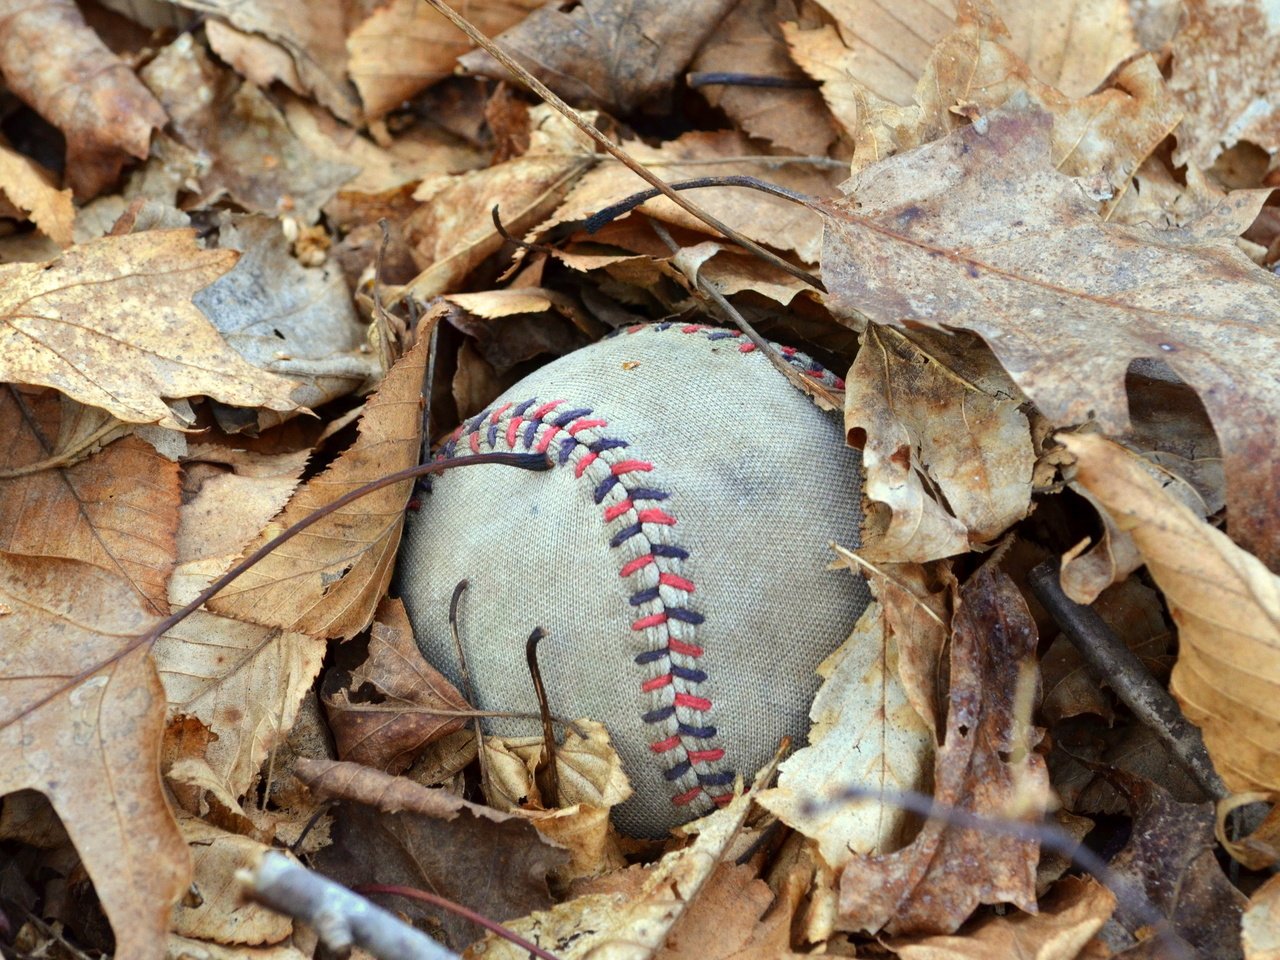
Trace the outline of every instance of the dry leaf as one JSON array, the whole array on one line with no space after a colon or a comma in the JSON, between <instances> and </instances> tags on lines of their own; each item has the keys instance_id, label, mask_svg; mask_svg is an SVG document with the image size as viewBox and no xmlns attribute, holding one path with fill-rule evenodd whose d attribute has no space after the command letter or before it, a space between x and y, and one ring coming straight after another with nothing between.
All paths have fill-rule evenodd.
<instances>
[{"instance_id":1,"label":"dry leaf","mask_svg":"<svg viewBox=\"0 0 1280 960\"><path fill-rule=\"evenodd\" d=\"M1280 18L1274 4L1263 0L1191 0L1187 4L1189 19L1173 40L1170 86L1187 114L1176 135L1179 143L1172 160L1180 166L1189 162L1207 169L1224 149L1246 140L1273 154L1280 148L1280 111L1275 104L1270 79L1280 54Z\"/></svg>"},{"instance_id":2,"label":"dry leaf","mask_svg":"<svg viewBox=\"0 0 1280 960\"><path fill-rule=\"evenodd\" d=\"M1012 960L1076 960L1087 956L1084 950L1115 909L1116 896L1093 878L1070 876L1057 883L1050 894L1041 900L1038 913L1034 915L1019 913L984 918L967 928L963 935L931 936L909 941L892 941L887 946L903 960L989 960L995 956Z\"/></svg>"},{"instance_id":3,"label":"dry leaf","mask_svg":"<svg viewBox=\"0 0 1280 960\"><path fill-rule=\"evenodd\" d=\"M720 108L749 135L770 141L780 148L801 155L824 156L838 134L819 93L815 90L707 85L698 89L711 105ZM779 24L779 0L746 0L737 4L709 36L690 66L693 72L728 72L783 79L803 79L804 75L791 59Z\"/></svg>"},{"instance_id":4,"label":"dry leaf","mask_svg":"<svg viewBox=\"0 0 1280 960\"><path fill-rule=\"evenodd\" d=\"M465 699L438 671L423 659L401 600L384 599L381 603L371 630L366 660L348 674L333 678L343 681L341 687L324 693L323 701L339 758L395 774L403 772L429 744L464 726L466 717L442 715L431 711L442 710L449 714L472 709Z\"/></svg>"},{"instance_id":5,"label":"dry leaf","mask_svg":"<svg viewBox=\"0 0 1280 960\"><path fill-rule=\"evenodd\" d=\"M154 622L132 585L86 562L24 557L5 553L0 555L0 616L7 640L0 648L0 750L8 760L0 770L0 795L24 788L38 789L52 802L83 861L115 934L117 955L144 959L161 957L170 908L186 887L191 869L189 856L165 797L158 765L164 710L163 693L146 649L129 645Z\"/></svg>"},{"instance_id":6,"label":"dry leaf","mask_svg":"<svg viewBox=\"0 0 1280 960\"><path fill-rule=\"evenodd\" d=\"M70 190L57 190L48 173L30 159L0 144L0 188L10 203L27 214L39 230L55 243L64 248L73 244L72 227L76 215Z\"/></svg>"},{"instance_id":7,"label":"dry leaf","mask_svg":"<svg viewBox=\"0 0 1280 960\"><path fill-rule=\"evenodd\" d=\"M158 615L168 613L167 583L176 561L176 533L180 495L178 466L136 437L126 437L72 466L24 472L23 468L49 459L69 407L52 391L23 391L11 384L0 389L0 422L11 425L0 438L0 470L22 473L0 480L0 549L30 557L56 557L84 561L128 583L147 609Z\"/></svg>"},{"instance_id":8,"label":"dry leaf","mask_svg":"<svg viewBox=\"0 0 1280 960\"><path fill-rule=\"evenodd\" d=\"M144 80L170 113L175 137L202 156L197 204L210 204L226 194L246 210L273 215L293 213L308 224L316 221L320 209L359 169L347 163L317 155L291 131L277 108L260 90L220 67L195 43L191 34L184 34L158 54L141 73Z\"/></svg>"},{"instance_id":9,"label":"dry leaf","mask_svg":"<svg viewBox=\"0 0 1280 960\"><path fill-rule=\"evenodd\" d=\"M194 293L228 271L236 260L232 252L199 250L192 230L157 230L125 236L101 238L75 247L48 264L0 265L0 379L53 387L85 403L104 408L122 420L182 427L163 399L207 395L232 405L293 410L291 381L256 369L230 349L190 300Z\"/></svg>"},{"instance_id":10,"label":"dry leaf","mask_svg":"<svg viewBox=\"0 0 1280 960\"><path fill-rule=\"evenodd\" d=\"M174 910L172 931L180 936L219 943L249 946L278 943L290 936L293 930L293 920L255 903L243 901L235 876L236 870L252 868L268 848L262 843L224 831L195 818L183 817L178 821L184 837L191 849L194 872L193 881L200 894L199 905L179 904Z\"/></svg>"},{"instance_id":11,"label":"dry leaf","mask_svg":"<svg viewBox=\"0 0 1280 960\"><path fill-rule=\"evenodd\" d=\"M1190 720L1200 726L1215 766L1232 791L1280 790L1280 716L1277 693L1280 674L1280 578L1175 499L1119 447L1097 436L1064 435L1061 439L1077 460L1077 479L1101 501L1118 525L1130 533L1142 554L1151 575L1164 594L1178 628L1180 651L1170 685Z\"/></svg>"},{"instance_id":12,"label":"dry leaf","mask_svg":"<svg viewBox=\"0 0 1280 960\"><path fill-rule=\"evenodd\" d=\"M734 5L733 0L699 0L674 5L662 0L585 0L566 11L557 3L546 4L495 39L499 46L562 97L573 102L585 102L624 114L666 92L702 43ZM483 50L462 56L459 63L469 72L506 80L510 74Z\"/></svg>"},{"instance_id":13,"label":"dry leaf","mask_svg":"<svg viewBox=\"0 0 1280 960\"><path fill-rule=\"evenodd\" d=\"M984 565L961 590L950 651L950 688L945 737L938 750L934 775L934 802L989 817L1020 816L1019 807L1042 803L1048 783L1043 760L1020 741L1013 702L1022 669L1034 662L1037 631L1020 593L1007 576ZM840 873L840 927L902 934L954 932L979 904L1010 902L1028 912L1035 912L1035 870L1039 843L929 820L909 846L890 854L853 858Z\"/></svg>"},{"instance_id":14,"label":"dry leaf","mask_svg":"<svg viewBox=\"0 0 1280 960\"><path fill-rule=\"evenodd\" d=\"M367 119L381 117L432 84L453 74L458 57L471 49L471 42L437 11L421 0L391 0L371 13L347 38L350 77L361 95ZM451 3L487 36L494 36L515 25L543 4L544 0L469 0Z\"/></svg>"},{"instance_id":15,"label":"dry leaf","mask_svg":"<svg viewBox=\"0 0 1280 960\"><path fill-rule=\"evenodd\" d=\"M1274 875L1252 894L1241 920L1242 943L1245 960L1277 960L1280 955L1280 877Z\"/></svg>"},{"instance_id":16,"label":"dry leaf","mask_svg":"<svg viewBox=\"0 0 1280 960\"><path fill-rule=\"evenodd\" d=\"M1237 540L1280 565L1280 481L1263 438L1280 430L1276 385L1280 382L1280 355L1272 317L1280 305L1280 281L1243 258L1230 239L1251 219L1259 198L1237 194L1211 216L1180 232L1111 225L1100 220L1076 184L1053 169L1049 156L1049 116L1024 104L906 155L893 158L846 184L850 198L830 204L823 265L833 310L863 314L875 321L968 329L982 335L1016 383L1051 420L1065 424L1096 418L1103 429L1119 435L1128 425L1124 386L1126 369L1135 357L1159 357L1200 394L1223 445L1231 530Z\"/></svg>"},{"instance_id":17,"label":"dry leaf","mask_svg":"<svg viewBox=\"0 0 1280 960\"><path fill-rule=\"evenodd\" d=\"M124 62L108 49L84 20L73 0L39 0L25 3L13 0L0 5L0 69L9 88L64 134L66 141L66 172L78 198L90 199L112 183L130 158L146 159L152 130L166 125L165 111Z\"/></svg>"},{"instance_id":18,"label":"dry leaf","mask_svg":"<svg viewBox=\"0 0 1280 960\"><path fill-rule=\"evenodd\" d=\"M304 632L313 636L350 638L368 626L389 583L413 481L409 480L381 489L324 518L254 566L206 605L211 611L237 619ZM328 469L302 486L279 517L244 551L246 556L301 519L359 486L419 463L422 422L420 399L430 335L421 330L418 344L393 367L375 396L366 404L355 444L339 456Z\"/></svg>"},{"instance_id":19,"label":"dry leaf","mask_svg":"<svg viewBox=\"0 0 1280 960\"><path fill-rule=\"evenodd\" d=\"M898 639L879 602L870 603L845 642L816 671L824 680L811 709L808 745L781 764L777 787L762 792L759 803L815 842L829 866L840 869L852 856L886 853L902 846L911 820L903 810L881 803L852 804L820 802L831 786L855 784L871 791L881 788L897 793L927 788L932 765L935 730L911 705L898 674L899 644L912 642L913 637ZM930 622L939 635L942 628Z\"/></svg>"},{"instance_id":20,"label":"dry leaf","mask_svg":"<svg viewBox=\"0 0 1280 960\"><path fill-rule=\"evenodd\" d=\"M924 330L908 337L894 329L870 325L846 383L845 420L852 445L863 450L864 495L872 504L865 514L862 556L872 561L925 562L959 553L994 539L1029 512L1034 453L1028 420L1019 408L1022 395L980 341L934 335Z\"/></svg>"}]
</instances>

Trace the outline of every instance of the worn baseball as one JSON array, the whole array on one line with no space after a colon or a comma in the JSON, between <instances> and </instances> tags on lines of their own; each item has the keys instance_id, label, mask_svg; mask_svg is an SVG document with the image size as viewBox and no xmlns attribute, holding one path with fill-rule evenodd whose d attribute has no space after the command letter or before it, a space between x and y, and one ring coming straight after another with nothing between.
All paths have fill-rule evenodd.
<instances>
[{"instance_id":1,"label":"worn baseball","mask_svg":"<svg viewBox=\"0 0 1280 960\"><path fill-rule=\"evenodd\" d=\"M828 570L830 541L856 546L861 518L860 455L845 446L838 416L822 412L739 333L705 326L666 323L635 327L545 365L460 426L436 454L459 458L490 451L545 452L556 466L542 473L489 464L443 472L408 523L398 582L426 659L457 683L461 674L447 614L456 583L469 580L458 624L478 709L537 713L537 701L526 664L525 642L534 627L546 629L538 660L553 715L604 722L635 791L614 813L620 829L637 836L656 836L731 799L736 774L749 777L773 755L783 735L804 738L820 662L846 638L869 599L865 583L847 570ZM830 387L840 380L800 352L781 347L787 362ZM488 733L537 736L537 721L486 720Z\"/></svg>"}]
</instances>

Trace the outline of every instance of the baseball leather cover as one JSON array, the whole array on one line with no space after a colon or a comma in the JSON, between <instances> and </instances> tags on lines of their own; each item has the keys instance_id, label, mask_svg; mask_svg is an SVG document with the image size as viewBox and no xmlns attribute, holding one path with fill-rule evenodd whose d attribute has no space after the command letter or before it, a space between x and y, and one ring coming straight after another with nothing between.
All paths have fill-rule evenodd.
<instances>
[{"instance_id":1,"label":"baseball leather cover","mask_svg":"<svg viewBox=\"0 0 1280 960\"><path fill-rule=\"evenodd\" d=\"M458 617L477 708L536 713L537 703L525 660L525 641L535 626L546 628L538 657L552 713L567 718L588 717L606 723L636 793L615 811L618 827L636 836L657 836L731 798L736 773L748 778L771 757L783 735L804 738L820 662L845 639L870 598L864 581L847 570L828 570L830 540L856 547L861 517L860 457L845 445L840 418L820 411L736 331L671 323L636 327L556 360L526 378L457 430L436 455L459 458L491 450L546 451L556 467L541 473L490 465L444 472L409 519L400 557L399 586L425 656L456 683L461 677L448 622L449 598L460 579L470 580ZM488 719L486 732L510 736L540 734L537 721ZM803 355L782 347L787 362L831 386L839 380Z\"/></svg>"}]
</instances>

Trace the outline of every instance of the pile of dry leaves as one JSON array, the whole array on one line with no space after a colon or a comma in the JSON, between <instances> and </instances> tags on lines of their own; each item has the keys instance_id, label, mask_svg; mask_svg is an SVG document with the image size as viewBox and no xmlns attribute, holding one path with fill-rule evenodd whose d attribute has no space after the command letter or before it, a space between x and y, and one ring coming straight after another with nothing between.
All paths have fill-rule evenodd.
<instances>
[{"instance_id":1,"label":"pile of dry leaves","mask_svg":"<svg viewBox=\"0 0 1280 960\"><path fill-rule=\"evenodd\" d=\"M925 958L1280 957L1280 816L1267 815L1280 787L1280 211L1269 198L1280 181L1280 8L1266 0L454 0L526 73L520 82L425 0L32 0L0 3L0 667L0 953L7 957L304 958L319 949L315 928L244 897L269 849L350 886L416 888L465 906L560 957L769 958L808 953ZM866 520L861 542L811 548L870 581L875 601L824 668L807 744L738 800L661 844L620 837L608 817L630 788L604 728L585 717L559 746L560 796L545 795L539 740L477 740L464 698L420 658L402 605L387 593L413 479L400 480L324 514L278 549L262 549L280 533L363 485L419 463L423 448L541 363L640 320L750 324L848 374L842 402L849 441L864 452ZM660 180L755 176L801 199L723 185L655 199L587 230L589 217L647 186L630 165L529 89L541 81ZM460 954L515 958L529 955L466 917L397 893L374 898ZM253 554L264 554L223 590L210 585Z\"/></svg>"}]
</instances>

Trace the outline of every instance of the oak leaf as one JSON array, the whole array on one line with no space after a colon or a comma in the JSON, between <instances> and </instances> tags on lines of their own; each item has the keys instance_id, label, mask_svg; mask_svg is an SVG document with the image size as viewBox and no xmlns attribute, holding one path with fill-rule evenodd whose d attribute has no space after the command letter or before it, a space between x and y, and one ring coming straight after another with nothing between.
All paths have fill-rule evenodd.
<instances>
[{"instance_id":1,"label":"oak leaf","mask_svg":"<svg viewBox=\"0 0 1280 960\"><path fill-rule=\"evenodd\" d=\"M1238 252L1232 239L1252 218L1262 198L1255 193L1232 194L1213 214L1180 231L1109 224L1100 219L1077 183L1052 168L1049 115L1024 103L989 116L986 127L970 127L907 154L891 158L847 182L848 198L822 205L828 216L823 262L831 309L880 322L966 329L980 334L1021 389L1053 423L1068 424L1095 418L1104 430L1120 436L1128 427L1125 374L1135 357L1158 357L1195 390L1204 403L1222 445L1231 534L1266 560L1280 566L1280 474L1266 440L1280 430L1280 336L1273 320L1280 308L1280 282Z\"/></svg>"},{"instance_id":2,"label":"oak leaf","mask_svg":"<svg viewBox=\"0 0 1280 960\"><path fill-rule=\"evenodd\" d=\"M0 795L26 788L36 789L49 798L81 856L115 934L117 955L160 960L171 907L187 886L191 870L189 855L164 794L158 762L164 719L164 695L147 650L134 642L154 621L132 585L99 567L73 560L34 558L0 552L0 620L6 641L0 647L0 750L7 760L0 768Z\"/></svg>"},{"instance_id":3,"label":"oak leaf","mask_svg":"<svg viewBox=\"0 0 1280 960\"><path fill-rule=\"evenodd\" d=\"M206 605L213 613L321 637L350 638L370 624L377 604L389 585L413 481L409 480L378 490L329 515L256 564ZM376 394L365 406L356 442L320 474L300 487L285 509L244 552L248 556L285 529L357 487L419 463L422 423L420 400L430 335L421 330L418 344L395 364Z\"/></svg>"},{"instance_id":4,"label":"oak leaf","mask_svg":"<svg viewBox=\"0 0 1280 960\"><path fill-rule=\"evenodd\" d=\"M1165 491L1159 481L1122 448L1099 437L1080 434L1060 437L1077 461L1077 480L1100 500L1117 524L1133 537L1153 579L1164 594L1178 627L1180 652L1170 685L1190 720L1200 726L1215 766L1232 791L1280 790L1280 590L1280 580L1260 562Z\"/></svg>"},{"instance_id":5,"label":"oak leaf","mask_svg":"<svg viewBox=\"0 0 1280 960\"><path fill-rule=\"evenodd\" d=\"M193 230L152 230L120 237L107 236L75 247L46 264L11 264L0 266L0 380L51 386L86 404L102 407L124 421L182 427L163 399L207 395L233 405L287 410L295 408L290 381L254 368L227 345L191 301L192 294L231 269L237 255L229 251L203 251L196 245Z\"/></svg>"},{"instance_id":6,"label":"oak leaf","mask_svg":"<svg viewBox=\"0 0 1280 960\"><path fill-rule=\"evenodd\" d=\"M76 215L71 190L58 190L51 181L50 176L32 160L4 146L0 146L0 187L8 201L28 216L38 229L61 247L68 247L73 243L72 230Z\"/></svg>"}]
</instances>

